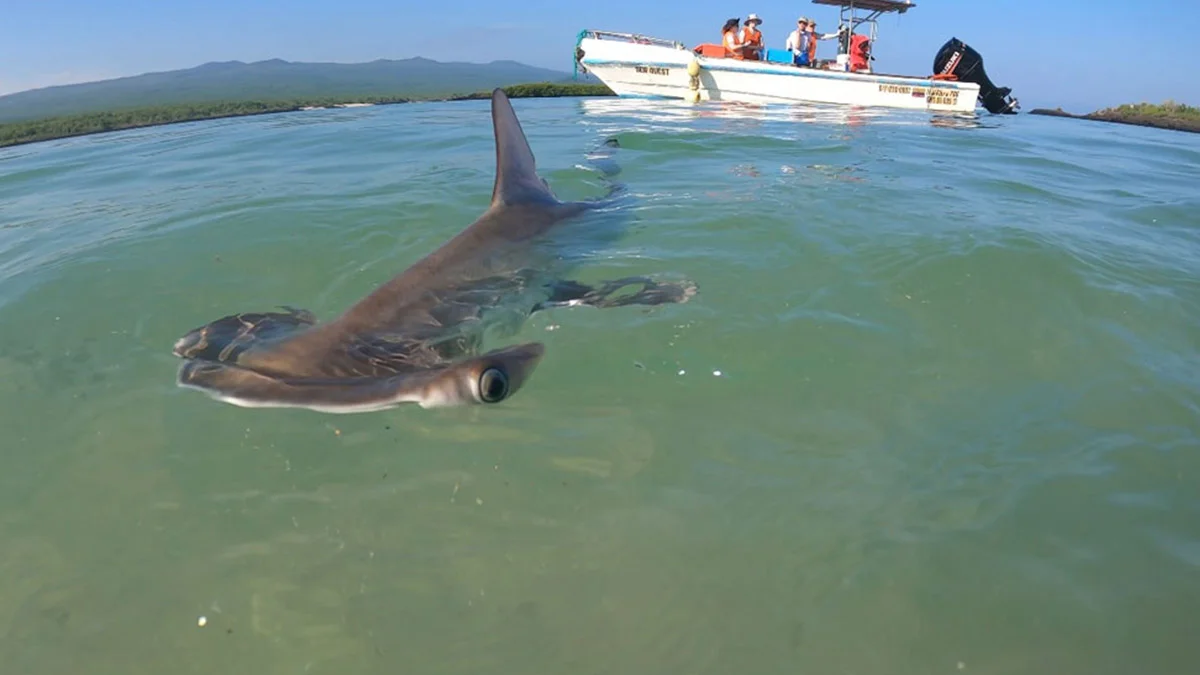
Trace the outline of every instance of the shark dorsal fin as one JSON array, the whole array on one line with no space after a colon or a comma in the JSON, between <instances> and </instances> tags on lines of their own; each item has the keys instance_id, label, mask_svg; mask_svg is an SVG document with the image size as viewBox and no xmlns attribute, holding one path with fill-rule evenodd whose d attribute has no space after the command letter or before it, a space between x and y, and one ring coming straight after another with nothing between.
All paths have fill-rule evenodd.
<instances>
[{"instance_id":1,"label":"shark dorsal fin","mask_svg":"<svg viewBox=\"0 0 1200 675\"><path fill-rule=\"evenodd\" d=\"M535 159L518 119L503 89L498 88L493 91L491 100L496 152L496 173L492 200L492 204L513 204L536 201L557 201L549 186L537 175Z\"/></svg>"}]
</instances>

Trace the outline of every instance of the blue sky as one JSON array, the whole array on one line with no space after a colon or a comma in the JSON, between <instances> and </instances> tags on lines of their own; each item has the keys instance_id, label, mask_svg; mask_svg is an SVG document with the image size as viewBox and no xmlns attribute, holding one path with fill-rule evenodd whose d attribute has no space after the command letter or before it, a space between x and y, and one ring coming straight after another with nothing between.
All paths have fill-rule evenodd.
<instances>
[{"instance_id":1,"label":"blue sky","mask_svg":"<svg viewBox=\"0 0 1200 675\"><path fill-rule=\"evenodd\" d=\"M210 61L270 59L349 62L420 56L441 60L483 61L509 59L570 72L574 37L582 27L645 33L693 44L719 40L719 28L726 18L756 13L764 18L763 30L769 45L781 46L801 13L818 19L820 30L836 29L837 9L801 1L762 0L663 2L608 0L601 2L458 0L444 5L406 0L208 0L201 2L130 0L7 0L0 23L0 92L188 67ZM882 18L875 67L882 72L926 74L939 45L954 35L982 52L989 75L999 84L1012 87L1025 108L1059 105L1078 112L1128 101L1169 99L1200 105L1200 79L1192 70L1200 55L1195 29L1200 26L1200 0L1117 2L1073 0L913 0L919 5L907 14ZM832 43L821 43L822 55L832 56Z\"/></svg>"}]
</instances>

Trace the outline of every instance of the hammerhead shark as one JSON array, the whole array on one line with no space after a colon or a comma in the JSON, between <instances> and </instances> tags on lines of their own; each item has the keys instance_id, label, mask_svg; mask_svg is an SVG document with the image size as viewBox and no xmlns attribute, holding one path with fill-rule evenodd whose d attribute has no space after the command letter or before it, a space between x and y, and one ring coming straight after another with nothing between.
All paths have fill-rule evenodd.
<instances>
[{"instance_id":1,"label":"hammerhead shark","mask_svg":"<svg viewBox=\"0 0 1200 675\"><path fill-rule=\"evenodd\" d=\"M257 408L300 408L329 413L372 412L416 402L421 408L497 403L511 397L525 384L545 353L542 342L527 342L480 353L486 327L507 315L522 320L538 311L564 306L611 307L685 302L697 292L694 282L660 282L647 277L629 277L591 286L556 275L564 257L554 246L555 236L585 213L612 206L619 187L612 187L604 198L561 202L537 172L534 155L506 94L497 87L490 97L496 153L496 172L491 204L475 223L364 297L335 319L321 324L310 311L281 305L282 311L231 314L189 331L174 344L173 353L183 360L176 383L232 405ZM643 287L632 295L616 296L616 291L638 283Z\"/></svg>"}]
</instances>

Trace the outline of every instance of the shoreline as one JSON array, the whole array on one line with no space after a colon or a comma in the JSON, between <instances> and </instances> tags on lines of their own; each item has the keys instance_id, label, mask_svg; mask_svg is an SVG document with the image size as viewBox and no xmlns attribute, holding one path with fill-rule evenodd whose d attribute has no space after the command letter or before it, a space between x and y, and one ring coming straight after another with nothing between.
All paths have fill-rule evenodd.
<instances>
[{"instance_id":1,"label":"shoreline","mask_svg":"<svg viewBox=\"0 0 1200 675\"><path fill-rule=\"evenodd\" d=\"M340 108L351 108L429 102L449 102L486 99L490 97L490 91L434 97L373 96L273 102L267 101L217 102L183 104L96 112L0 124L0 149L43 142L129 130L193 122L281 113ZM531 83L500 87L511 98L567 98L615 96L604 84L577 84Z\"/></svg>"},{"instance_id":2,"label":"shoreline","mask_svg":"<svg viewBox=\"0 0 1200 675\"><path fill-rule=\"evenodd\" d=\"M1160 106L1130 106L1126 105L1085 114L1073 114L1058 108L1053 109L1041 108L1033 109L1027 114L1112 123L1194 133L1200 133L1200 116L1188 115L1186 106L1181 107L1186 112L1175 112L1178 109Z\"/></svg>"}]
</instances>

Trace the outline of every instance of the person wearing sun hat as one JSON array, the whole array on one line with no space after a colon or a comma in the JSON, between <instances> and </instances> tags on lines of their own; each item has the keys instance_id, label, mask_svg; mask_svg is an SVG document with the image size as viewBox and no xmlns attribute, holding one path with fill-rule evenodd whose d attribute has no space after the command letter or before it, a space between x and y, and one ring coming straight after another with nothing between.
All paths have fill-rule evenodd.
<instances>
[{"instance_id":1,"label":"person wearing sun hat","mask_svg":"<svg viewBox=\"0 0 1200 675\"><path fill-rule=\"evenodd\" d=\"M750 13L744 22L744 26L740 36L740 41L745 47L743 54L745 59L750 60L761 60L763 48L763 40L762 33L758 30L758 26L763 22L756 14Z\"/></svg>"},{"instance_id":2,"label":"person wearing sun hat","mask_svg":"<svg viewBox=\"0 0 1200 675\"><path fill-rule=\"evenodd\" d=\"M742 59L744 46L740 37L741 33L739 29L740 18L730 18L725 23L722 29L722 43L725 49L725 56L737 59Z\"/></svg>"}]
</instances>

